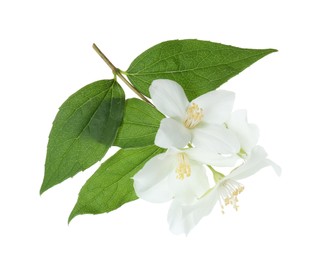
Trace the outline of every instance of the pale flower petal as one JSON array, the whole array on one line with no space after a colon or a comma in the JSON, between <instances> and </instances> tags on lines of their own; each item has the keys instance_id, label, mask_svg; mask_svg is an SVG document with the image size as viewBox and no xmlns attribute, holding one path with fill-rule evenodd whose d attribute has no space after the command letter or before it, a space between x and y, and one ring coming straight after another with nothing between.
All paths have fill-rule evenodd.
<instances>
[{"instance_id":1,"label":"pale flower petal","mask_svg":"<svg viewBox=\"0 0 336 260\"><path fill-rule=\"evenodd\" d=\"M171 80L165 79L157 79L159 80L154 80L149 88L150 95L153 102L157 109L164 114L170 117L175 118L180 120L184 120L184 119L189 102L186 96L182 87L176 82Z\"/></svg>"},{"instance_id":2,"label":"pale flower petal","mask_svg":"<svg viewBox=\"0 0 336 260\"><path fill-rule=\"evenodd\" d=\"M273 169L278 176L280 176L282 171L280 166L272 161L268 159L266 159L266 164L269 164L266 166L270 165L268 166L272 166Z\"/></svg>"},{"instance_id":3,"label":"pale flower petal","mask_svg":"<svg viewBox=\"0 0 336 260\"><path fill-rule=\"evenodd\" d=\"M193 148L185 150L185 152L191 160L194 160L200 162L204 164L221 167L231 167L235 165L240 158L240 157L234 154L228 156L224 156L218 153L209 151L205 151L204 149L199 148L195 147L197 148Z\"/></svg>"},{"instance_id":4,"label":"pale flower petal","mask_svg":"<svg viewBox=\"0 0 336 260\"><path fill-rule=\"evenodd\" d=\"M233 92L222 90L216 90L207 93L197 98L191 102L196 104L203 109L204 116L202 120L207 123L216 124L222 124L228 120L232 111L235 95Z\"/></svg>"},{"instance_id":5,"label":"pale flower petal","mask_svg":"<svg viewBox=\"0 0 336 260\"><path fill-rule=\"evenodd\" d=\"M189 160L190 168L191 168L191 172L190 176L186 177L182 180L177 178L176 174L169 175L169 184L173 191L174 195L174 199L184 203L188 203L192 202L195 198L199 197L207 191L210 187L206 173L205 167L198 163L193 161Z\"/></svg>"},{"instance_id":6,"label":"pale flower petal","mask_svg":"<svg viewBox=\"0 0 336 260\"><path fill-rule=\"evenodd\" d=\"M234 132L229 129L227 129L223 126L219 125L211 125L203 124L192 130L192 142L195 146L206 150L215 152L219 153L234 154L238 153L240 149L240 145L238 140Z\"/></svg>"},{"instance_id":7,"label":"pale flower petal","mask_svg":"<svg viewBox=\"0 0 336 260\"><path fill-rule=\"evenodd\" d=\"M168 156L164 156L160 154L150 159L138 173L133 177L134 183L134 188L137 196L145 200L152 202L165 202L170 200L174 197L173 190L169 186L169 175L171 175L176 167L176 158L172 155Z\"/></svg>"},{"instance_id":8,"label":"pale flower petal","mask_svg":"<svg viewBox=\"0 0 336 260\"><path fill-rule=\"evenodd\" d=\"M260 170L261 169L268 166L272 166L275 171L279 176L281 172L281 171L280 167L270 160L266 158L267 154L264 149L260 146L256 146L251 152L250 156L249 156L244 164L238 167L231 172L227 177L227 178L235 180L246 178L254 174Z\"/></svg>"},{"instance_id":9,"label":"pale flower petal","mask_svg":"<svg viewBox=\"0 0 336 260\"><path fill-rule=\"evenodd\" d=\"M183 206L179 203L175 201L173 201L169 209L167 219L169 226L171 232L176 235L183 234L188 234L192 228L196 225L193 221L193 216L191 215L185 216L183 213Z\"/></svg>"},{"instance_id":10,"label":"pale flower petal","mask_svg":"<svg viewBox=\"0 0 336 260\"><path fill-rule=\"evenodd\" d=\"M175 147L178 148L183 148L188 144L191 139L191 135L190 131L186 128L179 122L174 119L170 118L165 118L161 120L160 126L155 138L155 144L160 147L165 148Z\"/></svg>"},{"instance_id":11,"label":"pale flower petal","mask_svg":"<svg viewBox=\"0 0 336 260\"><path fill-rule=\"evenodd\" d=\"M218 193L216 187L208 191L209 192L199 199L195 200L192 204L182 204L177 201L173 201L169 210L168 215L168 221L170 228L171 232L175 234L188 234L199 222L202 218L210 214L218 200Z\"/></svg>"},{"instance_id":12,"label":"pale flower petal","mask_svg":"<svg viewBox=\"0 0 336 260\"><path fill-rule=\"evenodd\" d=\"M196 200L193 204L184 206L184 211L185 215L193 215L193 220L195 225L196 224L204 217L210 214L214 207L218 201L219 194L218 193L218 187L217 185L211 189L205 194L200 198Z\"/></svg>"},{"instance_id":13,"label":"pale flower petal","mask_svg":"<svg viewBox=\"0 0 336 260\"><path fill-rule=\"evenodd\" d=\"M258 141L259 137L259 132L258 127L254 124L249 124L247 120L246 110L237 110L232 113L230 118L226 123L229 129L233 130L237 136L240 142L241 146L242 149L248 154L250 153L253 147L255 147Z\"/></svg>"}]
</instances>

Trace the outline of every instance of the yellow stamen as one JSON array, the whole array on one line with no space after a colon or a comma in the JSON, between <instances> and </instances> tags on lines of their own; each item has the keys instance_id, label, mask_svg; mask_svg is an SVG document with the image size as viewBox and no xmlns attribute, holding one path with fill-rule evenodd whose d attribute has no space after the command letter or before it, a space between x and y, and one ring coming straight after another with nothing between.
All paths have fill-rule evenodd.
<instances>
[{"instance_id":1,"label":"yellow stamen","mask_svg":"<svg viewBox=\"0 0 336 260\"><path fill-rule=\"evenodd\" d=\"M224 181L219 188L220 194L219 201L222 209L222 213L224 213L224 206L228 206L230 203L236 211L239 207L237 203L238 203L238 197L237 197L244 189L244 187L239 183L233 180L227 179L229 180Z\"/></svg>"},{"instance_id":2,"label":"yellow stamen","mask_svg":"<svg viewBox=\"0 0 336 260\"><path fill-rule=\"evenodd\" d=\"M203 113L203 109L198 106L197 104L193 103L187 108L186 114L186 118L184 122L185 127L191 129L198 125L202 119L204 115Z\"/></svg>"},{"instance_id":3,"label":"yellow stamen","mask_svg":"<svg viewBox=\"0 0 336 260\"><path fill-rule=\"evenodd\" d=\"M191 174L191 169L188 157L185 153L179 153L178 156L178 165L176 169L176 174L177 172L176 178L182 180L186 177L189 177Z\"/></svg>"}]
</instances>

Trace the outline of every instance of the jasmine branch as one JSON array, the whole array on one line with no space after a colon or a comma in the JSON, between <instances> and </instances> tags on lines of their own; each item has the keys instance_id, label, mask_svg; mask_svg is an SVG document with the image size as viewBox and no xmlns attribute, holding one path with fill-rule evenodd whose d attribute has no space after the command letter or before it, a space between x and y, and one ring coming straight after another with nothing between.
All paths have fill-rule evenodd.
<instances>
[{"instance_id":1,"label":"jasmine branch","mask_svg":"<svg viewBox=\"0 0 336 260\"><path fill-rule=\"evenodd\" d=\"M114 75L114 77L118 76L128 87L144 101L151 105L153 105L150 101L133 86L124 76L118 68L114 66L111 62L97 46L94 42L92 48L97 52L97 53L111 69Z\"/></svg>"}]
</instances>

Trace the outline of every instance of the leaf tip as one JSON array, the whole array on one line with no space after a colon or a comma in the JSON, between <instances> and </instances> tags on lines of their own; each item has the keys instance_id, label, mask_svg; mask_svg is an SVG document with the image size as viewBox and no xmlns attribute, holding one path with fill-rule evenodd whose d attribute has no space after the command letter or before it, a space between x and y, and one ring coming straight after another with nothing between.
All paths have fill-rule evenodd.
<instances>
[{"instance_id":1,"label":"leaf tip","mask_svg":"<svg viewBox=\"0 0 336 260\"><path fill-rule=\"evenodd\" d=\"M276 52L278 52L278 50L277 49L269 48L270 49L265 49L265 52L268 54Z\"/></svg>"},{"instance_id":2,"label":"leaf tip","mask_svg":"<svg viewBox=\"0 0 336 260\"><path fill-rule=\"evenodd\" d=\"M43 183L42 184L39 192L40 196L51 187L47 187L47 186L43 180Z\"/></svg>"},{"instance_id":3,"label":"leaf tip","mask_svg":"<svg viewBox=\"0 0 336 260\"><path fill-rule=\"evenodd\" d=\"M75 207L70 214L68 218L68 225L70 225L71 221L78 215L76 211L75 212Z\"/></svg>"},{"instance_id":4,"label":"leaf tip","mask_svg":"<svg viewBox=\"0 0 336 260\"><path fill-rule=\"evenodd\" d=\"M58 183L54 184L52 182L51 183L49 178L48 180L46 173L45 176L41 185L40 191L40 195L41 195L51 188L57 184Z\"/></svg>"},{"instance_id":5,"label":"leaf tip","mask_svg":"<svg viewBox=\"0 0 336 260\"><path fill-rule=\"evenodd\" d=\"M278 52L278 50L276 49L269 49L271 54L273 52Z\"/></svg>"}]
</instances>

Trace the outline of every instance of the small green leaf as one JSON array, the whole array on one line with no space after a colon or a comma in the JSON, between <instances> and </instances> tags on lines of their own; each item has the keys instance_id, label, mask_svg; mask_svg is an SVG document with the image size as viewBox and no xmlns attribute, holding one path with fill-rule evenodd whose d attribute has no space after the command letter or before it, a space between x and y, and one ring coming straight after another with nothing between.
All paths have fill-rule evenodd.
<instances>
[{"instance_id":1,"label":"small green leaf","mask_svg":"<svg viewBox=\"0 0 336 260\"><path fill-rule=\"evenodd\" d=\"M133 180L131 179L144 165L147 161L156 155L163 152L165 150L154 145L145 147L137 148L121 149L104 163L100 167L85 184L82 188L79 194L78 200L74 208L69 217L69 223L76 215L87 214L97 214L109 212L118 208L126 203L137 199L133 186Z\"/></svg>"},{"instance_id":2,"label":"small green leaf","mask_svg":"<svg viewBox=\"0 0 336 260\"><path fill-rule=\"evenodd\" d=\"M122 121L125 102L125 96L123 91L119 84L114 80L102 80L90 84L84 87L72 95L64 102L55 118L49 137L45 167L45 173L40 192L41 194L48 189L81 171L86 169L101 159L105 154L114 141L119 127Z\"/></svg>"},{"instance_id":3,"label":"small green leaf","mask_svg":"<svg viewBox=\"0 0 336 260\"><path fill-rule=\"evenodd\" d=\"M215 89L231 78L236 75L255 62L268 54L277 51L273 49L244 49L212 42L196 40L173 40L158 44L139 55L131 64L127 71L127 76L140 92L149 97L148 88L153 80L158 79L170 79L176 81L183 87L188 98L191 100L207 92Z\"/></svg>"},{"instance_id":4,"label":"small green leaf","mask_svg":"<svg viewBox=\"0 0 336 260\"><path fill-rule=\"evenodd\" d=\"M113 144L122 148L137 147L145 146L154 144L154 140L160 124L160 122L164 117L159 111L152 106L139 99L132 98L127 100L126 101L125 111L123 121L119 129L117 137Z\"/></svg>"}]
</instances>

